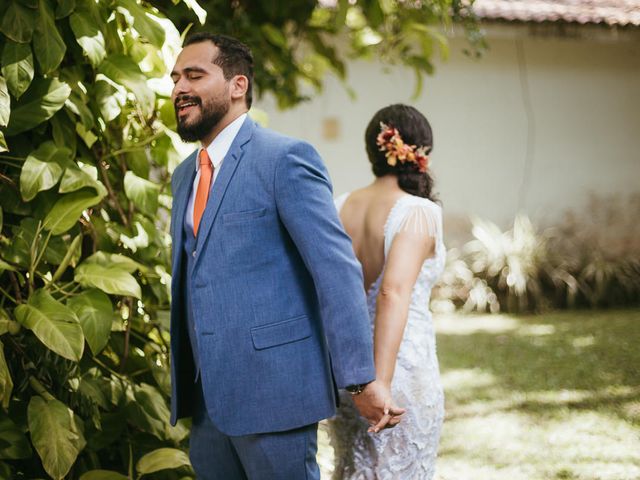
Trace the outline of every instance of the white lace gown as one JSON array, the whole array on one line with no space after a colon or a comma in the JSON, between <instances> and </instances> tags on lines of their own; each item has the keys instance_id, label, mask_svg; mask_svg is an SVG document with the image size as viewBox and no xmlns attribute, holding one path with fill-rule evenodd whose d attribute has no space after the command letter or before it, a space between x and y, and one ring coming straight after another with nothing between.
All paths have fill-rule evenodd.
<instances>
[{"instance_id":1,"label":"white lace gown","mask_svg":"<svg viewBox=\"0 0 640 480\"><path fill-rule=\"evenodd\" d=\"M399 199L390 211L384 229L384 252L387 257L396 233L405 229L410 229L436 238L435 255L425 261L414 286L404 335L399 350L392 386L392 395L397 405L406 408L405 417L399 425L376 434L367 433L368 424L358 413L348 393L341 392L341 405L336 416L327 422L328 434L335 453L335 466L333 480L428 480L433 478L440 434L444 416L444 398L436 352L435 335L429 305L431 290L444 268L446 253L442 238L442 214L440 206L427 199L407 194ZM384 269L367 293L369 313L373 327L376 311L376 301ZM336 198L336 207L340 210L348 194Z\"/></svg>"}]
</instances>

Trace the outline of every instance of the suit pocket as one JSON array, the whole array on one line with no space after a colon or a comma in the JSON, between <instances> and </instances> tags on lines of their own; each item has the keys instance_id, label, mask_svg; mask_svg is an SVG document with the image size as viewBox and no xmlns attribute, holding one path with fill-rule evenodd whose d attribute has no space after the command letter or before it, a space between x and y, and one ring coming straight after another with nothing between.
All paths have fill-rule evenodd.
<instances>
[{"instance_id":1,"label":"suit pocket","mask_svg":"<svg viewBox=\"0 0 640 480\"><path fill-rule=\"evenodd\" d=\"M311 336L311 327L307 315L303 315L278 322L251 328L251 332L254 348L260 350L297 341L302 340Z\"/></svg>"},{"instance_id":2,"label":"suit pocket","mask_svg":"<svg viewBox=\"0 0 640 480\"><path fill-rule=\"evenodd\" d=\"M259 218L265 216L267 209L262 207L261 209L250 210L248 211L234 212L223 214L222 218L224 224L230 224L243 222L248 221Z\"/></svg>"}]
</instances>

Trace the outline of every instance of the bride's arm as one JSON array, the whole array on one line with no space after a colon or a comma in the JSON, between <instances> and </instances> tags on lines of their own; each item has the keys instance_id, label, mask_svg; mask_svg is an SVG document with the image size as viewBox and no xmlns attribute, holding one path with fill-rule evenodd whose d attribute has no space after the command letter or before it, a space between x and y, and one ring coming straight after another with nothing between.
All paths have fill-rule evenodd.
<instances>
[{"instance_id":1,"label":"bride's arm","mask_svg":"<svg viewBox=\"0 0 640 480\"><path fill-rule=\"evenodd\" d=\"M395 235L389 251L379 293L377 299L374 335L374 356L376 371L376 379L382 382L386 387L390 388L395 368L396 360L407 320L412 291L424 261L435 253L435 236L426 235L424 230L417 228L404 228Z\"/></svg>"}]
</instances>

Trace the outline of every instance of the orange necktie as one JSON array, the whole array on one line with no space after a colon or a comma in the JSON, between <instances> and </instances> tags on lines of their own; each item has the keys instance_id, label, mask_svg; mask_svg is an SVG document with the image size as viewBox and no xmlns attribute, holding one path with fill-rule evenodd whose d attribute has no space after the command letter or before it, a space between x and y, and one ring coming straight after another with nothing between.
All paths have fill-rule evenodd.
<instances>
[{"instance_id":1,"label":"orange necktie","mask_svg":"<svg viewBox=\"0 0 640 480\"><path fill-rule=\"evenodd\" d=\"M207 203L213 175L213 168L208 154L205 148L200 153L199 157L200 175L194 204L193 221L194 235L197 235L199 225Z\"/></svg>"}]
</instances>

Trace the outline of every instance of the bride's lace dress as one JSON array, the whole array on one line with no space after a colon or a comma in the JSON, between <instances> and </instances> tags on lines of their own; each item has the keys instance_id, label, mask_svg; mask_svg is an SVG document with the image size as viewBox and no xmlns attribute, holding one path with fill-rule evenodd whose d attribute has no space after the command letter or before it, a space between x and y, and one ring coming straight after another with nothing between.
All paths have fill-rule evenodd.
<instances>
[{"instance_id":1,"label":"bride's lace dress","mask_svg":"<svg viewBox=\"0 0 640 480\"><path fill-rule=\"evenodd\" d=\"M337 416L327 422L329 437L335 452L334 480L350 479L367 480L427 480L433 478L438 444L444 416L444 399L436 353L435 335L429 308L431 289L444 268L446 253L442 238L442 217L441 208L430 200L410 195L400 197L389 214L384 229L386 259L395 234L403 230L409 229L434 237L436 241L435 255L425 261L413 289L406 327L399 351L392 386L392 394L396 404L407 409L400 425L377 434L367 433L368 424L357 412L348 393L341 392L341 404ZM367 293L369 312L373 327L377 297L384 269ZM345 194L335 201L339 211L349 194Z\"/></svg>"}]
</instances>

